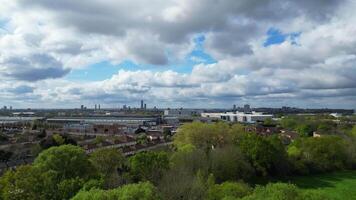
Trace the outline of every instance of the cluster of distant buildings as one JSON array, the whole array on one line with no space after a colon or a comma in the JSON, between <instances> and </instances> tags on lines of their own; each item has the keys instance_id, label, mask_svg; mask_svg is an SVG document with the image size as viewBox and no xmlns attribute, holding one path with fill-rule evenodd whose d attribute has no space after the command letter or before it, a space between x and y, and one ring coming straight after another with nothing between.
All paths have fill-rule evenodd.
<instances>
[{"instance_id":1,"label":"cluster of distant buildings","mask_svg":"<svg viewBox=\"0 0 356 200\"><path fill-rule=\"evenodd\" d=\"M164 112L164 117L168 119L176 118L181 119L186 119L190 117L195 117L196 120L197 116L201 121L205 121L220 120L229 122L252 123L254 123L266 120L267 118L271 118L274 116L271 114L266 114L262 112L258 112L252 111L250 105L246 104L241 108L234 105L232 111L218 111L210 112L212 111L207 112L201 109L182 109L184 108L176 109L166 109Z\"/></svg>"},{"instance_id":2,"label":"cluster of distant buildings","mask_svg":"<svg viewBox=\"0 0 356 200\"><path fill-rule=\"evenodd\" d=\"M8 110L12 111L13 110L12 106L9 106L9 107L5 105L2 107L3 112L4 111L8 111Z\"/></svg>"},{"instance_id":3,"label":"cluster of distant buildings","mask_svg":"<svg viewBox=\"0 0 356 200\"><path fill-rule=\"evenodd\" d=\"M137 107L132 107L128 105L124 104L121 108L118 109L121 109L123 111L140 110L148 110L147 104L143 101L145 100L140 100L140 105ZM94 109L94 111L101 111L102 109L100 104L96 104L95 103L94 108L89 108L87 106L83 105L80 106L80 110L84 111L88 110L92 110ZM153 110L151 109L155 110L158 110L156 106L155 106L150 109ZM111 110L110 108L109 110Z\"/></svg>"}]
</instances>

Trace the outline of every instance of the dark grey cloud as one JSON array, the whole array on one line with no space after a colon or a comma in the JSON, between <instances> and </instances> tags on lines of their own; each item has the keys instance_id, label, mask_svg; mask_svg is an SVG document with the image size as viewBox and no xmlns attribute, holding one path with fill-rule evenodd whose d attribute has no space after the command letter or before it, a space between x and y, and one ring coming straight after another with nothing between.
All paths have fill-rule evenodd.
<instances>
[{"instance_id":1,"label":"dark grey cloud","mask_svg":"<svg viewBox=\"0 0 356 200\"><path fill-rule=\"evenodd\" d=\"M0 63L3 68L5 68L4 72L5 77L13 78L15 79L27 81L36 81L51 78L58 78L62 77L70 72L70 69L65 69L62 65L62 63L58 61L51 56L44 54L34 54L28 57L12 57L5 60L5 62Z\"/></svg>"},{"instance_id":2,"label":"dark grey cloud","mask_svg":"<svg viewBox=\"0 0 356 200\"><path fill-rule=\"evenodd\" d=\"M245 26L245 22L231 24L231 21L246 21L250 23L269 23L273 24L280 23L299 16L309 16L310 19L318 21L328 19L338 8L345 0L319 0L311 1L305 0L301 1L287 0L208 0L186 1L163 1L156 0L148 2L140 0L134 1L114 1L110 0L100 1L91 0L83 1L77 1L63 0L59 1L37 0L18 0L19 3L26 8L37 8L44 9L51 12L54 16L52 20L60 26L73 28L84 34L90 34L111 35L119 37L125 37L128 31L135 30L144 33L149 33L160 36L159 37L163 43L187 43L189 37L197 33L206 32L217 33L213 37L213 46L224 53L235 55L248 53L251 51L248 45L249 38L257 34L257 28L252 26ZM138 51L137 56L147 57L146 61L151 64L160 64L165 63L165 53L161 51L154 53L149 53L145 51ZM175 5L177 6L183 16L172 21L168 21L162 18L162 14L166 11L167 16L175 12L168 9Z\"/></svg>"},{"instance_id":3,"label":"dark grey cloud","mask_svg":"<svg viewBox=\"0 0 356 200\"><path fill-rule=\"evenodd\" d=\"M168 64L168 59L165 50L160 45L156 44L153 42L145 42L141 40L141 41L137 38L136 42L135 40L129 43L128 49L132 52L136 52L134 53L136 60L155 65L164 65Z\"/></svg>"},{"instance_id":4,"label":"dark grey cloud","mask_svg":"<svg viewBox=\"0 0 356 200\"><path fill-rule=\"evenodd\" d=\"M250 54L253 53L251 47L248 43L249 40L256 37L258 33L258 26L254 23L242 25L235 25L234 23L230 23L228 28L224 30L215 32L207 39L207 44L208 48L218 52L224 55L238 56L246 54Z\"/></svg>"}]
</instances>

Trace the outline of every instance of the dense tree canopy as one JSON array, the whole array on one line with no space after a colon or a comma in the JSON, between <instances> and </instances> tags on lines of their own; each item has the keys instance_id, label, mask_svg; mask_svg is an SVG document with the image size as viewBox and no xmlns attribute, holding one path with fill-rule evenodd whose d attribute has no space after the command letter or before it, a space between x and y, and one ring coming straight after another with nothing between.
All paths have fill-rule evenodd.
<instances>
[{"instance_id":1,"label":"dense tree canopy","mask_svg":"<svg viewBox=\"0 0 356 200\"><path fill-rule=\"evenodd\" d=\"M230 145L222 148L219 148L213 151L211 157L211 173L213 173L215 177L218 182L228 181L232 181L242 179L247 179L253 176L254 172L252 167L243 154L237 146Z\"/></svg>"},{"instance_id":2,"label":"dense tree canopy","mask_svg":"<svg viewBox=\"0 0 356 200\"><path fill-rule=\"evenodd\" d=\"M239 139L238 144L241 150L254 168L257 174L265 176L269 174L276 174L285 173L287 163L287 156L285 148L281 142L278 137L272 136L274 137L265 137L250 133L245 135Z\"/></svg>"},{"instance_id":3,"label":"dense tree canopy","mask_svg":"<svg viewBox=\"0 0 356 200\"><path fill-rule=\"evenodd\" d=\"M98 172L102 175L105 182L105 184L104 182L106 188L112 188L117 187L120 183L120 178L118 172L119 169L122 169L125 163L125 159L123 155L118 150L114 149L102 149L95 152L90 155L90 160L93 165Z\"/></svg>"},{"instance_id":4,"label":"dense tree canopy","mask_svg":"<svg viewBox=\"0 0 356 200\"><path fill-rule=\"evenodd\" d=\"M295 159L295 162L299 165L303 164L308 169L312 171L323 172L338 169L344 169L347 165L347 145L345 141L341 138L336 136L325 136L318 138L301 138L297 140L289 146L288 152L291 157Z\"/></svg>"},{"instance_id":5,"label":"dense tree canopy","mask_svg":"<svg viewBox=\"0 0 356 200\"><path fill-rule=\"evenodd\" d=\"M161 152L142 152L133 156L129 159L131 172L132 176L139 180L146 181L150 181L154 183L157 183L165 170L169 169L169 159L167 153Z\"/></svg>"},{"instance_id":6,"label":"dense tree canopy","mask_svg":"<svg viewBox=\"0 0 356 200\"><path fill-rule=\"evenodd\" d=\"M4 200L13 199L25 199L29 200L46 199L51 199L55 200L60 199L68 199L77 193L87 181L95 175L93 168L84 150L79 147L70 145L63 145L58 147L53 147L42 152L39 155L34 162L32 166L28 166L20 167L13 171L14 170L7 171L1 179L1 194Z\"/></svg>"},{"instance_id":7,"label":"dense tree canopy","mask_svg":"<svg viewBox=\"0 0 356 200\"><path fill-rule=\"evenodd\" d=\"M199 122L194 122L192 123L184 124L179 130L174 140L175 144L178 148L187 144L193 145L201 149L206 149L206 150L214 148L218 146L222 146L227 143L231 143L233 140L233 134L228 124L224 123L220 123L206 124Z\"/></svg>"},{"instance_id":8,"label":"dense tree canopy","mask_svg":"<svg viewBox=\"0 0 356 200\"><path fill-rule=\"evenodd\" d=\"M38 168L42 171L50 171L56 174L58 180L62 180L70 178L74 178L78 177L86 179L91 176L93 172L93 168L91 164L88 159L88 157L83 149L79 147L71 145L61 145L63 146L53 147L42 152L38 156L34 162L34 167Z\"/></svg>"},{"instance_id":9,"label":"dense tree canopy","mask_svg":"<svg viewBox=\"0 0 356 200\"><path fill-rule=\"evenodd\" d=\"M141 182L143 183L133 184L129 184L115 189L109 190L91 189L93 190L87 191L80 191L76 196L71 199L74 200L159 200L160 198L156 189L151 183L147 182Z\"/></svg>"}]
</instances>

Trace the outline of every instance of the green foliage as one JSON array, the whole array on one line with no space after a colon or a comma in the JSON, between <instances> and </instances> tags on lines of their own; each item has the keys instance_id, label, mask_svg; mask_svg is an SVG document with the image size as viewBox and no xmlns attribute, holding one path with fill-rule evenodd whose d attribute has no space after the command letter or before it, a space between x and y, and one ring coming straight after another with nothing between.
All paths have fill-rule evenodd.
<instances>
[{"instance_id":1,"label":"green foliage","mask_svg":"<svg viewBox=\"0 0 356 200\"><path fill-rule=\"evenodd\" d=\"M41 140L40 145L41 149L47 149L54 146L59 146L65 144L69 144L76 145L76 141L71 138L67 135L64 135L54 134L50 137L47 137Z\"/></svg>"},{"instance_id":2,"label":"green foliage","mask_svg":"<svg viewBox=\"0 0 356 200\"><path fill-rule=\"evenodd\" d=\"M304 123L297 125L296 130L302 138L303 137L311 136L313 132L313 128L312 125Z\"/></svg>"},{"instance_id":3,"label":"green foliage","mask_svg":"<svg viewBox=\"0 0 356 200\"><path fill-rule=\"evenodd\" d=\"M64 145L57 147L53 147L42 152L39 155L34 162L34 166L45 172L50 171L54 172L57 176L58 180L62 180L67 179L78 177L86 179L90 177L93 172L93 168L91 164L88 159L88 157L83 149L79 147L71 145Z\"/></svg>"},{"instance_id":4,"label":"green foliage","mask_svg":"<svg viewBox=\"0 0 356 200\"><path fill-rule=\"evenodd\" d=\"M148 140L146 133L141 133L137 136L136 140L138 144L147 144Z\"/></svg>"},{"instance_id":5,"label":"green foliage","mask_svg":"<svg viewBox=\"0 0 356 200\"><path fill-rule=\"evenodd\" d=\"M73 200L116 200L111 193L105 190L94 188L89 191L85 191L83 190L77 193L72 199Z\"/></svg>"},{"instance_id":6,"label":"green foliage","mask_svg":"<svg viewBox=\"0 0 356 200\"><path fill-rule=\"evenodd\" d=\"M92 177L93 173L93 168L84 151L79 147L68 145L63 145L58 147L53 147L39 154L32 166L27 166L19 167L14 171L9 171L4 174L0 181L1 183L1 194L4 200L18 199L33 200L37 199L42 200L48 199L55 200L68 199L74 195L83 187L84 183Z\"/></svg>"},{"instance_id":7,"label":"green foliage","mask_svg":"<svg viewBox=\"0 0 356 200\"><path fill-rule=\"evenodd\" d=\"M187 144L190 144L195 146L198 148L208 151L213 148L219 146L223 146L224 144L231 143L233 138L232 133L228 124L224 123L205 124L200 122L194 122L192 123L185 124L179 128L178 132L175 136L174 143L178 148Z\"/></svg>"},{"instance_id":8,"label":"green foliage","mask_svg":"<svg viewBox=\"0 0 356 200\"><path fill-rule=\"evenodd\" d=\"M268 118L264 120L263 124L267 126L275 125L276 124L273 120L272 118Z\"/></svg>"},{"instance_id":9,"label":"green foliage","mask_svg":"<svg viewBox=\"0 0 356 200\"><path fill-rule=\"evenodd\" d=\"M122 154L118 150L114 149L104 149L96 151L90 155L90 160L93 165L99 173L103 176L104 180L104 184L106 188L112 188L117 187L120 183L120 178L118 174L118 169L122 169L123 165L124 165L125 159Z\"/></svg>"},{"instance_id":10,"label":"green foliage","mask_svg":"<svg viewBox=\"0 0 356 200\"><path fill-rule=\"evenodd\" d=\"M83 179L76 177L78 178L66 179L64 180L59 183L58 182L57 188L58 186L58 193L59 193L61 197L60 199L69 199L74 196L75 196L78 191L82 188L85 182Z\"/></svg>"},{"instance_id":11,"label":"green foliage","mask_svg":"<svg viewBox=\"0 0 356 200\"><path fill-rule=\"evenodd\" d=\"M196 200L205 199L206 194L209 187L214 184L214 179L213 175L206 176L205 172L199 170L195 175L193 175L184 170L180 168L175 168L166 172L160 182L159 187L159 191L161 192L163 199L168 200L174 200L178 199L183 200Z\"/></svg>"},{"instance_id":12,"label":"green foliage","mask_svg":"<svg viewBox=\"0 0 356 200\"><path fill-rule=\"evenodd\" d=\"M65 140L64 139L61 135L57 134L55 134L52 136L55 142L59 145L60 145L64 144Z\"/></svg>"},{"instance_id":13,"label":"green foliage","mask_svg":"<svg viewBox=\"0 0 356 200\"><path fill-rule=\"evenodd\" d=\"M105 138L102 136L96 136L94 143L97 144L99 144L105 141Z\"/></svg>"},{"instance_id":14,"label":"green foliage","mask_svg":"<svg viewBox=\"0 0 356 200\"><path fill-rule=\"evenodd\" d=\"M91 179L85 182L82 188L82 190L88 191L95 188L96 189L100 189L104 188L104 182L103 178L99 178L101 179Z\"/></svg>"},{"instance_id":15,"label":"green foliage","mask_svg":"<svg viewBox=\"0 0 356 200\"><path fill-rule=\"evenodd\" d=\"M317 131L323 134L329 134L333 133L336 126L336 124L330 120L325 120L323 121L318 124Z\"/></svg>"},{"instance_id":16,"label":"green foliage","mask_svg":"<svg viewBox=\"0 0 356 200\"><path fill-rule=\"evenodd\" d=\"M89 191L80 191L76 196L71 199L74 200L159 200L160 198L156 190L156 189L151 183L147 182L141 182L143 183L133 184L129 184L116 189L108 190L93 189Z\"/></svg>"},{"instance_id":17,"label":"green foliage","mask_svg":"<svg viewBox=\"0 0 356 200\"><path fill-rule=\"evenodd\" d=\"M221 184L214 185L209 189L208 194L207 200L214 200L231 199L244 197L252 192L252 189L246 184L242 182L225 182Z\"/></svg>"},{"instance_id":18,"label":"green foliage","mask_svg":"<svg viewBox=\"0 0 356 200\"><path fill-rule=\"evenodd\" d=\"M312 171L323 172L338 169L344 169L346 166L348 156L347 153L347 146L345 141L341 138L337 136L325 136L317 138L301 138L290 145L288 152L290 154L291 158L295 159L294 163L301 163L305 165L308 169Z\"/></svg>"},{"instance_id":19,"label":"green foliage","mask_svg":"<svg viewBox=\"0 0 356 200\"><path fill-rule=\"evenodd\" d=\"M211 173L213 173L215 177L218 182L239 180L240 179L247 179L253 176L253 169L242 153L237 146L231 146L233 145L222 148L219 148L212 151L211 160Z\"/></svg>"},{"instance_id":20,"label":"green foliage","mask_svg":"<svg viewBox=\"0 0 356 200\"><path fill-rule=\"evenodd\" d=\"M41 181L39 180L41 175L37 173L33 170L31 166L19 166L16 171L12 170L7 171L0 179L0 189L1 199L8 200L13 200L22 199L26 200L39 199L45 199L43 194L37 188Z\"/></svg>"},{"instance_id":21,"label":"green foliage","mask_svg":"<svg viewBox=\"0 0 356 200\"><path fill-rule=\"evenodd\" d=\"M301 193L295 185L283 183L277 183L271 184L272 183L268 184L264 187L260 186L257 186L252 194L241 199L244 200L302 200L302 196Z\"/></svg>"},{"instance_id":22,"label":"green foliage","mask_svg":"<svg viewBox=\"0 0 356 200\"><path fill-rule=\"evenodd\" d=\"M130 172L133 176L139 180L144 181L150 181L154 183L157 183L161 177L164 171L168 169L169 167L169 159L167 153L163 152L142 152L133 156L129 159L130 167Z\"/></svg>"},{"instance_id":23,"label":"green foliage","mask_svg":"<svg viewBox=\"0 0 356 200\"><path fill-rule=\"evenodd\" d=\"M283 128L293 130L298 126L296 125L301 124L297 122L300 121L299 118L290 116L286 116L284 117L280 120L280 124Z\"/></svg>"},{"instance_id":24,"label":"green foliage","mask_svg":"<svg viewBox=\"0 0 356 200\"><path fill-rule=\"evenodd\" d=\"M209 164L208 158L205 152L205 151L196 148L192 145L186 145L184 146L177 150L179 151L173 153L170 159L170 167L173 169L182 170L191 175L194 176L198 171L199 170L203 171L207 173L208 172Z\"/></svg>"},{"instance_id":25,"label":"green foliage","mask_svg":"<svg viewBox=\"0 0 356 200\"><path fill-rule=\"evenodd\" d=\"M355 137L356 137L356 125L354 125L351 131L351 135Z\"/></svg>"},{"instance_id":26,"label":"green foliage","mask_svg":"<svg viewBox=\"0 0 356 200\"><path fill-rule=\"evenodd\" d=\"M281 142L278 137L274 136L269 137L265 137L250 133L245 135L239 139L238 144L241 150L254 168L258 175L266 176L269 174L277 174L282 175L288 173L288 167L287 154L284 146Z\"/></svg>"}]
</instances>

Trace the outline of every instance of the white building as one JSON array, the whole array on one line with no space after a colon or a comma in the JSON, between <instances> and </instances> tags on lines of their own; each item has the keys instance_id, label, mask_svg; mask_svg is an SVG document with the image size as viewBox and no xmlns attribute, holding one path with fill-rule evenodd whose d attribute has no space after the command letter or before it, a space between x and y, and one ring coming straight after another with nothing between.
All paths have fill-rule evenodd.
<instances>
[{"instance_id":1,"label":"white building","mask_svg":"<svg viewBox=\"0 0 356 200\"><path fill-rule=\"evenodd\" d=\"M264 114L260 112L250 112L246 113L242 112L226 112L224 113L202 113L201 115L202 117L220 119L225 121L234 122L251 123L255 123L259 121L263 121L268 118L272 118L274 116L269 114Z\"/></svg>"}]
</instances>

